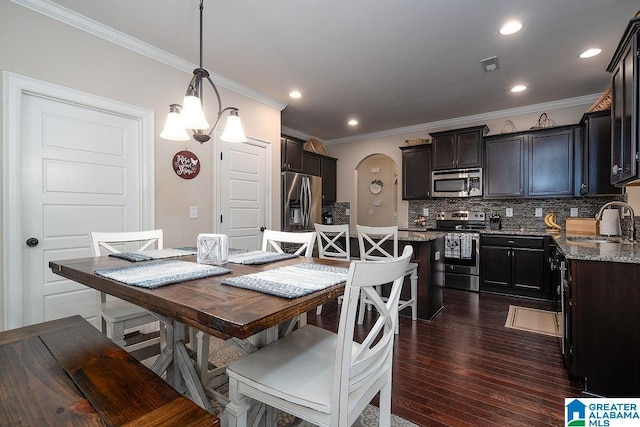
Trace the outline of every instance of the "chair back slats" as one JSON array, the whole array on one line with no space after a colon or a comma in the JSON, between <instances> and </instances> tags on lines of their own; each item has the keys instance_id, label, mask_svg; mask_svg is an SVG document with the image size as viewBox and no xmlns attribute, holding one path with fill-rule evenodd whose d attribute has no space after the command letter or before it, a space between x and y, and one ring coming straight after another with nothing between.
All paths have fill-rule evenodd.
<instances>
[{"instance_id":1,"label":"chair back slats","mask_svg":"<svg viewBox=\"0 0 640 427\"><path fill-rule=\"evenodd\" d=\"M340 409L332 415L331 425L349 425L349 394L367 393L369 389L374 390L371 385L386 378L390 380L394 339L395 324L397 320L397 309L403 281L413 250L411 246L407 246L400 257L374 261L353 261L350 266L339 323L334 374L332 407ZM362 292L366 292L374 309L378 311L379 316L361 344L353 341L357 308ZM379 296L374 287L393 282L390 294L386 302Z\"/></svg>"},{"instance_id":2,"label":"chair back slats","mask_svg":"<svg viewBox=\"0 0 640 427\"><path fill-rule=\"evenodd\" d=\"M394 257L398 256L398 226L382 227L375 227L356 225L357 230L360 255L360 259L365 260L377 260ZM392 246L391 252L383 247L385 242L391 242Z\"/></svg>"},{"instance_id":3,"label":"chair back slats","mask_svg":"<svg viewBox=\"0 0 640 427\"><path fill-rule=\"evenodd\" d=\"M316 238L316 232L287 232L271 230L265 230L263 234L262 251L274 251L278 253L284 253L281 243L287 243L300 245L294 253L296 255L302 255L306 257L310 257L313 255L313 251Z\"/></svg>"},{"instance_id":4,"label":"chair back slats","mask_svg":"<svg viewBox=\"0 0 640 427\"><path fill-rule=\"evenodd\" d=\"M122 251L114 247L113 244L120 243L138 243L134 251L141 252L151 247L155 244L156 249L163 249L163 232L160 228L156 230L152 230L128 232L90 232L89 235L92 248L95 256L101 256L101 247L110 253L120 253Z\"/></svg>"},{"instance_id":5,"label":"chair back slats","mask_svg":"<svg viewBox=\"0 0 640 427\"><path fill-rule=\"evenodd\" d=\"M321 258L338 259L350 261L350 249L349 228L348 224L336 225L331 225L317 224L314 224L316 235L318 250L318 256ZM344 241L344 249L339 243Z\"/></svg>"}]
</instances>

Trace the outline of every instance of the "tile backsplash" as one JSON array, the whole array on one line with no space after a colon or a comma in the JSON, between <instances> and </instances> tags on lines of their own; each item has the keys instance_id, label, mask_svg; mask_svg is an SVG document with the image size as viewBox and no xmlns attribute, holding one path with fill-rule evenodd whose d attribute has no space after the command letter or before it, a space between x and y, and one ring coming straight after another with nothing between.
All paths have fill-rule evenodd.
<instances>
[{"instance_id":1,"label":"tile backsplash","mask_svg":"<svg viewBox=\"0 0 640 427\"><path fill-rule=\"evenodd\" d=\"M408 228L414 228L416 219L423 214L423 209L428 207L430 215L426 219L426 227L435 227L436 212L444 211L467 210L485 212L488 225L488 218L494 213L499 215L501 219L502 229L509 230L545 230L543 216L552 211L556 212L558 224L564 227L567 218L571 216L571 208L577 209L577 217L594 218L603 204L613 200L626 201L626 195L616 195L614 196L570 198L542 199L499 199L465 198L441 198L417 201L409 201L408 216ZM506 217L506 208L513 208L513 217ZM536 208L542 208L542 217L535 217ZM624 220L622 226L626 227Z\"/></svg>"}]
</instances>

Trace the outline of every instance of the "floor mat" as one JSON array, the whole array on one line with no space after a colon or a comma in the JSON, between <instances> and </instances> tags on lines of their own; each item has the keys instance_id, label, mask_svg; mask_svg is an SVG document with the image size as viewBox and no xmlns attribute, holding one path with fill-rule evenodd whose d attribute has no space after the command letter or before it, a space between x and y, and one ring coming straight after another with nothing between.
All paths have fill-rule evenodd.
<instances>
[{"instance_id":1,"label":"floor mat","mask_svg":"<svg viewBox=\"0 0 640 427\"><path fill-rule=\"evenodd\" d=\"M505 327L536 333L552 336L560 337L560 330L559 326L561 318L561 313L510 305L505 325Z\"/></svg>"}]
</instances>

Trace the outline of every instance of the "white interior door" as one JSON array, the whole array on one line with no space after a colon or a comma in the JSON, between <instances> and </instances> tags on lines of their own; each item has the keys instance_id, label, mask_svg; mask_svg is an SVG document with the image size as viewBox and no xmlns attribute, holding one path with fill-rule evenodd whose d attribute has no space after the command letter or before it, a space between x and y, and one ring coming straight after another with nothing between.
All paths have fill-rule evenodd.
<instances>
[{"instance_id":1,"label":"white interior door","mask_svg":"<svg viewBox=\"0 0 640 427\"><path fill-rule=\"evenodd\" d=\"M261 246L262 233L261 228L270 223L269 214L271 207L270 164L271 154L271 148L269 144L258 140L251 139L246 143L238 144L223 142L218 139L219 153L218 157L220 166L216 175L217 183L214 187L219 191L217 215L218 227L218 232L229 236L231 248L259 250Z\"/></svg>"}]
</instances>

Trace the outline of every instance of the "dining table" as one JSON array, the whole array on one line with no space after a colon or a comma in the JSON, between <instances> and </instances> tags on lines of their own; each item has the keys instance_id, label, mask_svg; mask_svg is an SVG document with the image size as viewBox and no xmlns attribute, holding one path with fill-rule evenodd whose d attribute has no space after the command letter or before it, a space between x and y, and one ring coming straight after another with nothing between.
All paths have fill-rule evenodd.
<instances>
[{"instance_id":1,"label":"dining table","mask_svg":"<svg viewBox=\"0 0 640 427\"><path fill-rule=\"evenodd\" d=\"M157 375L164 375L166 381L182 394L186 394L196 403L210 412L214 412L199 376L190 358L186 343L185 324L202 332L232 342L248 354L288 333L294 328L305 323L307 312L342 295L344 291L348 262L328 259L297 257L261 264L228 263L220 267L229 269L223 274L191 280L185 280L154 288L135 286L98 274L104 271L110 271L141 264L112 256L95 257L50 261L49 265L53 273L144 308L158 317L166 328L166 344L151 368ZM344 271L344 281L298 297L289 298L229 285L222 283L261 273L272 272L288 266L319 268L332 268ZM144 265L161 268L166 259L144 261ZM271 426L275 421L275 412L267 407L266 424ZM196 255L179 256L181 262L196 263Z\"/></svg>"}]
</instances>

